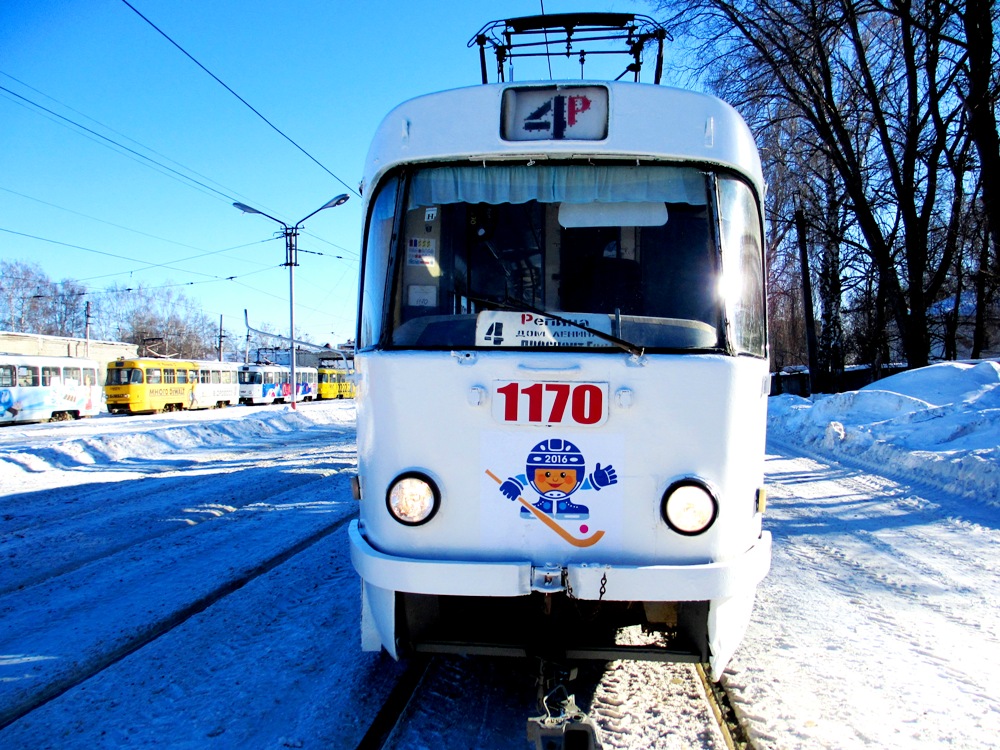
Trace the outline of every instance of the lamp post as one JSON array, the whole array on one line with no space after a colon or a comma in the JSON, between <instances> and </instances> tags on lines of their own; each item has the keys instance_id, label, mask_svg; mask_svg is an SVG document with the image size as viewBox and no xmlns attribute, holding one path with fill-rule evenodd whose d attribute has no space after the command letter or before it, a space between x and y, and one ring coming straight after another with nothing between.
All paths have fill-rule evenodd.
<instances>
[{"instance_id":1,"label":"lamp post","mask_svg":"<svg viewBox=\"0 0 1000 750\"><path fill-rule=\"evenodd\" d=\"M243 203L236 202L232 205L245 213L259 214L280 224L283 228L283 233L286 243L286 261L284 265L288 266L289 272L290 364L291 388L291 402L292 410L296 409L297 388L296 377L296 363L294 329L294 268L297 264L297 238L299 230L304 222L320 211L341 205L349 199L349 194L341 194L326 203L299 221L293 226Z\"/></svg>"}]
</instances>

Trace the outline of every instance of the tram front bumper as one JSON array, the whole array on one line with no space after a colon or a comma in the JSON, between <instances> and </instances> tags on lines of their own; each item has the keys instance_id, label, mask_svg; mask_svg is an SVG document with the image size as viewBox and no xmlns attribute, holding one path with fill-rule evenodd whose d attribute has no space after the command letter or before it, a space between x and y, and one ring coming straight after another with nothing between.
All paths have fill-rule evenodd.
<instances>
[{"instance_id":1,"label":"tram front bumper","mask_svg":"<svg viewBox=\"0 0 1000 750\"><path fill-rule=\"evenodd\" d=\"M573 563L552 567L537 567L528 561L501 562L429 560L390 555L378 551L367 542L356 519L349 526L352 564L366 585L389 591L452 596L505 597L527 596L534 592L553 593L569 589L571 597L584 600L677 602L721 600L740 595L755 588L768 572L771 558L771 534L765 530L754 545L741 555L723 562L694 564L654 565L626 565L595 563Z\"/></svg>"}]
</instances>

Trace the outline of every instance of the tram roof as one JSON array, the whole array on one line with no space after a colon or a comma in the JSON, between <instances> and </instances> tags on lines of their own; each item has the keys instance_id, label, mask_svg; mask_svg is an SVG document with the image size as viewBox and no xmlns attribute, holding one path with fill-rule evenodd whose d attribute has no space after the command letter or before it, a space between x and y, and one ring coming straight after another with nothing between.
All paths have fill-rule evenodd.
<instances>
[{"instance_id":1,"label":"tram roof","mask_svg":"<svg viewBox=\"0 0 1000 750\"><path fill-rule=\"evenodd\" d=\"M745 175L763 195L763 177L755 141L741 116L729 105L714 96L676 88L638 83L595 81L516 82L481 85L423 95L400 104L385 117L375 133L366 160L364 183L366 190L377 182L385 172L401 164L455 161L525 160L589 158L661 160L671 162L685 161L727 167ZM607 136L599 140L524 140L513 142L501 137L501 113L505 90L512 89L575 89L583 87L602 87L608 90L609 122Z\"/></svg>"}]
</instances>

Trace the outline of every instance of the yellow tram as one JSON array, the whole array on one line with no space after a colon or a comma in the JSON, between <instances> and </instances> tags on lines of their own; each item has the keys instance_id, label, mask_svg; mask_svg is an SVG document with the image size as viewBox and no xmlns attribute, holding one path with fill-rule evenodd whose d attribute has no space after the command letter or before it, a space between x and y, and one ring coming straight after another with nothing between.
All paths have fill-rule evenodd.
<instances>
[{"instance_id":1,"label":"yellow tram","mask_svg":"<svg viewBox=\"0 0 1000 750\"><path fill-rule=\"evenodd\" d=\"M319 400L351 398L355 397L355 386L353 376L353 370L325 367L320 367L318 371L318 393L317 397Z\"/></svg>"},{"instance_id":2,"label":"yellow tram","mask_svg":"<svg viewBox=\"0 0 1000 750\"><path fill-rule=\"evenodd\" d=\"M216 361L176 360L149 358L119 359L108 364L104 389L108 412L114 413L137 414L190 409L219 408L238 403L239 395L235 364Z\"/></svg>"}]
</instances>

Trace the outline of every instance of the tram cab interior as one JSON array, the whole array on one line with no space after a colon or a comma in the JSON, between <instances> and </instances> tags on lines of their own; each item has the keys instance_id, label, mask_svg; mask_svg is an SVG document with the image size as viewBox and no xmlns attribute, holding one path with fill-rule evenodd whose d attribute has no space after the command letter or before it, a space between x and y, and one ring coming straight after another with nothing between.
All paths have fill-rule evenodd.
<instances>
[{"instance_id":1,"label":"tram cab interior","mask_svg":"<svg viewBox=\"0 0 1000 750\"><path fill-rule=\"evenodd\" d=\"M525 347L538 342L477 334L477 315L484 310L552 313L583 324L647 351L720 351L724 348L722 284L724 261L717 247L729 248L731 275L743 280L733 299L743 313L745 344L763 350L763 302L761 284L759 214L750 189L738 178L685 166L568 165L474 167L434 167L415 172L406 183L396 279L391 304L391 347L418 348ZM721 214L726 243L716 238L716 210ZM611 347L610 339L584 339L585 345ZM396 193L392 181L379 199Z\"/></svg>"}]
</instances>

